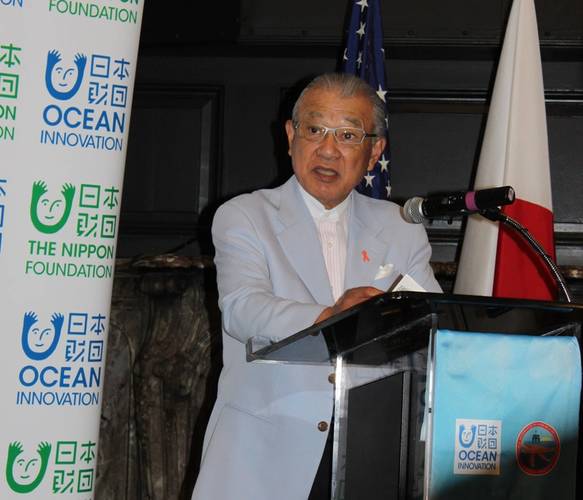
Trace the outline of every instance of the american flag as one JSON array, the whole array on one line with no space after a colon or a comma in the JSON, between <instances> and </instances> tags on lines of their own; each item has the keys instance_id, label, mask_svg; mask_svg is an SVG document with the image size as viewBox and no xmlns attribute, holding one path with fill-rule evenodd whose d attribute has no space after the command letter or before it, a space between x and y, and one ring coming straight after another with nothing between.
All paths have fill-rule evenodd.
<instances>
[{"instance_id":1,"label":"american flag","mask_svg":"<svg viewBox=\"0 0 583 500\"><path fill-rule=\"evenodd\" d=\"M384 63L384 51L382 47L383 37L379 0L350 0L352 4L351 18L346 36L346 45L344 49L342 64L342 71L358 76L369 83L376 90L378 95L385 104L385 124L388 129L388 114L386 106L386 83ZM389 142L387 136L387 144L383 153L372 171L367 173L358 187L358 191L373 198L388 199L391 193L389 172L390 158Z\"/></svg>"}]
</instances>

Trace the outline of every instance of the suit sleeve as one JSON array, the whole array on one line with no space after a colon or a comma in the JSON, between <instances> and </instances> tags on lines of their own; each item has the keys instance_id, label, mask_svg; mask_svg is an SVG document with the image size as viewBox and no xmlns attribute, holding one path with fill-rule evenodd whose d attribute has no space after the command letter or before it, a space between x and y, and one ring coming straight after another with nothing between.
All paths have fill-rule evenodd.
<instances>
[{"instance_id":1,"label":"suit sleeve","mask_svg":"<svg viewBox=\"0 0 583 500\"><path fill-rule=\"evenodd\" d=\"M428 292L442 293L442 290L434 275L433 271L430 265L431 249L425 230L422 225L410 225L414 233L412 239L413 243L409 257L407 273L425 290Z\"/></svg>"},{"instance_id":2,"label":"suit sleeve","mask_svg":"<svg viewBox=\"0 0 583 500\"><path fill-rule=\"evenodd\" d=\"M219 307L222 313L223 328L228 335L244 343L251 337L261 337L271 342L275 342L312 325L326 306L313 303L304 303L275 296L270 278L269 269L262 242L250 218L234 200L220 207L215 216L212 229L219 296Z\"/></svg>"}]
</instances>

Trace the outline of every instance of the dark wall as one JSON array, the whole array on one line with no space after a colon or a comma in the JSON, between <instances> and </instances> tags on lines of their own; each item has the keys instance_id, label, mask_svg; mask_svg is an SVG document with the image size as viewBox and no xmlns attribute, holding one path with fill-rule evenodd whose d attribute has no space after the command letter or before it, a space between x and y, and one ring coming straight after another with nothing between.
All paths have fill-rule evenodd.
<instances>
[{"instance_id":1,"label":"dark wall","mask_svg":"<svg viewBox=\"0 0 583 500\"><path fill-rule=\"evenodd\" d=\"M264 0L240 0L209 6L191 5L171 10L153 2L146 4L129 149L119 250L121 256L177 250L180 245L191 242L178 251L186 253L208 253L208 226L215 203L234 194L279 183L291 173L282 128L287 92L308 76L335 69L340 50L346 3L335 0L276 2ZM396 2L382 1L385 30L386 63L389 95L393 198L399 202L415 194L468 188L475 168L509 1L442 1L438 12L433 1ZM578 0L537 1L548 114L549 143L559 258L563 263L583 263L579 250L582 239L583 209L579 194L583 186L582 164L583 100L583 3ZM430 233L437 260L454 260L460 224L430 226Z\"/></svg>"}]
</instances>

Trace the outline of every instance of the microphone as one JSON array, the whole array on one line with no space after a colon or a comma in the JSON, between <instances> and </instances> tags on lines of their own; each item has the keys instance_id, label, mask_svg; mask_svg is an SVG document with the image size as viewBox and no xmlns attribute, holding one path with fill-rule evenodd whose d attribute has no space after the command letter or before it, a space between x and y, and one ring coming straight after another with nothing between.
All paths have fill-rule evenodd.
<instances>
[{"instance_id":1,"label":"microphone","mask_svg":"<svg viewBox=\"0 0 583 500\"><path fill-rule=\"evenodd\" d=\"M421 223L424 219L428 219L444 217L451 217L457 215L465 215L484 210L496 208L513 203L515 198L515 194L514 189L510 186L506 186L473 191L448 193L432 195L425 198L415 197L411 198L405 202L403 209L403 218L410 223Z\"/></svg>"}]
</instances>

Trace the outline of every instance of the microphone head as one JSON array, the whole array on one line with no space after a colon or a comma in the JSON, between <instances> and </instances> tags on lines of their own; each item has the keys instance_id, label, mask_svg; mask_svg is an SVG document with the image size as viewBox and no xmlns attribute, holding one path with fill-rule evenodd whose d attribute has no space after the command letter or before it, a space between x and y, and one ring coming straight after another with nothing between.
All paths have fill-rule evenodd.
<instances>
[{"instance_id":1,"label":"microphone head","mask_svg":"<svg viewBox=\"0 0 583 500\"><path fill-rule=\"evenodd\" d=\"M425 217L422 211L422 204L424 199L420 197L414 197L407 200L404 205L402 211L402 215L405 221L409 223L422 223Z\"/></svg>"}]
</instances>

